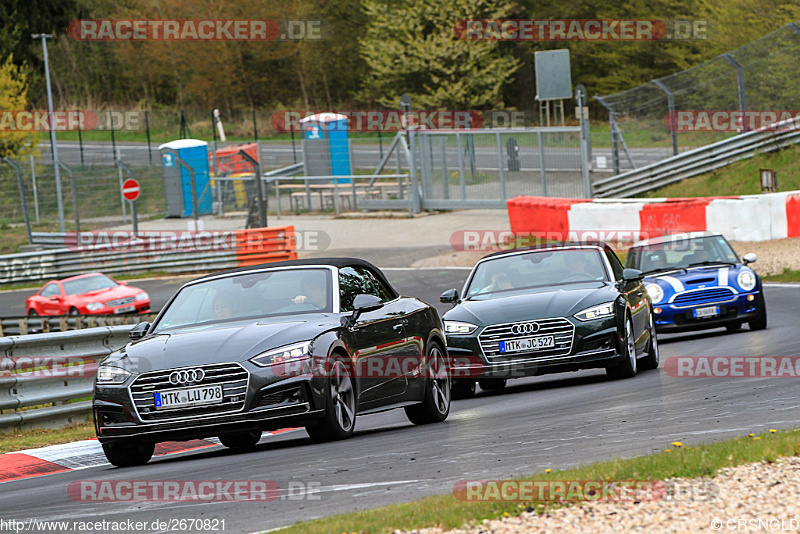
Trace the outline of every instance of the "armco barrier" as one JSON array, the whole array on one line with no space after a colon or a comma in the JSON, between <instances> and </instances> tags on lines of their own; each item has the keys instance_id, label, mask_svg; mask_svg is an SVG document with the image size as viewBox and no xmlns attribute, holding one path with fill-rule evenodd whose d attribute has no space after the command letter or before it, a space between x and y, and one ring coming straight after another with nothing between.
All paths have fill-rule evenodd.
<instances>
[{"instance_id":1,"label":"armco barrier","mask_svg":"<svg viewBox=\"0 0 800 534\"><path fill-rule=\"evenodd\" d=\"M297 258L294 226L212 232L140 232L144 237L135 243L120 237L128 233L122 232L63 234L65 248L0 256L0 284L56 279L92 271L102 271L109 274L135 273L148 271L189 272L209 271Z\"/></svg>"},{"instance_id":2,"label":"armco barrier","mask_svg":"<svg viewBox=\"0 0 800 534\"><path fill-rule=\"evenodd\" d=\"M0 429L25 426L58 427L83 420L91 413L91 401L67 402L91 396L98 363L114 350L122 347L129 341L128 332L133 327L126 325L38 335L15 336L0 338ZM24 409L44 404L53 406Z\"/></svg>"},{"instance_id":3,"label":"armco barrier","mask_svg":"<svg viewBox=\"0 0 800 534\"><path fill-rule=\"evenodd\" d=\"M632 199L597 199L590 201L541 197L518 197L507 202L511 231L516 234L535 233L548 233L570 239L570 234L576 235L588 232L623 232L644 237L651 237L672 233L708 230L723 233L728 239L738 241L760 241L800 236L800 191L758 195L692 198Z\"/></svg>"},{"instance_id":4,"label":"armco barrier","mask_svg":"<svg viewBox=\"0 0 800 534\"><path fill-rule=\"evenodd\" d=\"M152 322L158 312L151 312L143 314L138 314L67 316L6 317L0 318L0 336L21 335L73 330L103 326L133 325L143 321Z\"/></svg>"}]
</instances>

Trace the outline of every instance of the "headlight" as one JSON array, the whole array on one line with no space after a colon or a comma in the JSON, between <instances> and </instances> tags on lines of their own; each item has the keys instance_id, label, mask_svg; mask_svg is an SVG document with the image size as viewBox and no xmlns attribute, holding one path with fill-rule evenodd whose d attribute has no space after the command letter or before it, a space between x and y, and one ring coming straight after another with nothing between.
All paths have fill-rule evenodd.
<instances>
[{"instance_id":1,"label":"headlight","mask_svg":"<svg viewBox=\"0 0 800 534\"><path fill-rule=\"evenodd\" d=\"M86 305L86 308L90 311L96 311L104 308L106 306L102 303L96 302L91 302Z\"/></svg>"},{"instance_id":2,"label":"headlight","mask_svg":"<svg viewBox=\"0 0 800 534\"><path fill-rule=\"evenodd\" d=\"M583 310L575 314L574 317L581 321L587 321L614 316L614 302L608 302L603 304L591 307Z\"/></svg>"},{"instance_id":3,"label":"headlight","mask_svg":"<svg viewBox=\"0 0 800 534\"><path fill-rule=\"evenodd\" d=\"M145 292L140 292L140 293L136 295L135 300L138 301L142 301L149 300L149 295Z\"/></svg>"},{"instance_id":4,"label":"headlight","mask_svg":"<svg viewBox=\"0 0 800 534\"><path fill-rule=\"evenodd\" d=\"M477 325L465 322L455 321L444 321L445 332L446 334L461 335L465 335L469 334L473 332L478 328Z\"/></svg>"},{"instance_id":5,"label":"headlight","mask_svg":"<svg viewBox=\"0 0 800 534\"><path fill-rule=\"evenodd\" d=\"M122 368L103 365L98 368L97 379L97 384L123 384L131 374L129 371Z\"/></svg>"},{"instance_id":6,"label":"headlight","mask_svg":"<svg viewBox=\"0 0 800 534\"><path fill-rule=\"evenodd\" d=\"M738 285L745 291L749 291L753 289L756 285L756 276L752 271L748 270L742 270L739 274L737 278Z\"/></svg>"},{"instance_id":7,"label":"headlight","mask_svg":"<svg viewBox=\"0 0 800 534\"><path fill-rule=\"evenodd\" d=\"M662 289L658 284L653 283L651 284L647 284L646 289L653 303L657 303L661 301L664 297L664 293Z\"/></svg>"},{"instance_id":8,"label":"headlight","mask_svg":"<svg viewBox=\"0 0 800 534\"><path fill-rule=\"evenodd\" d=\"M304 341L306 342L297 343L269 350L250 359L255 364L263 367L271 365L283 363L290 360L304 359L310 357L310 351L311 341Z\"/></svg>"}]
</instances>

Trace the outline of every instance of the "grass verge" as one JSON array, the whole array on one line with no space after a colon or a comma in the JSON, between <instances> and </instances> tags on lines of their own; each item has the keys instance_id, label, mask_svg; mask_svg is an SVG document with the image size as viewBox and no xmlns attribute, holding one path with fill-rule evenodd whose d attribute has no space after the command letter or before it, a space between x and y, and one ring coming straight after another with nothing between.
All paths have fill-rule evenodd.
<instances>
[{"instance_id":1,"label":"grass verge","mask_svg":"<svg viewBox=\"0 0 800 534\"><path fill-rule=\"evenodd\" d=\"M92 422L86 422L59 429L42 429L16 430L0 433L0 454L10 452L78 441L95 437L95 430Z\"/></svg>"},{"instance_id":2,"label":"grass verge","mask_svg":"<svg viewBox=\"0 0 800 534\"><path fill-rule=\"evenodd\" d=\"M524 480L661 480L678 477L689 478L712 476L721 468L762 461L775 461L778 457L797 455L800 451L800 429L738 438L721 442L690 447L677 446L667 443L663 452L641 457L600 462L573 469L536 474ZM543 510L544 502L467 502L458 500L451 494L425 498L417 501L335 516L315 521L299 523L280 532L284 534L304 533L309 534L356 532L372 534L436 526L454 528L476 521L518 514L524 509Z\"/></svg>"},{"instance_id":3,"label":"grass verge","mask_svg":"<svg viewBox=\"0 0 800 534\"><path fill-rule=\"evenodd\" d=\"M762 280L769 282L800 282L800 270L797 270L785 268L783 272L779 274L763 276Z\"/></svg>"}]
</instances>

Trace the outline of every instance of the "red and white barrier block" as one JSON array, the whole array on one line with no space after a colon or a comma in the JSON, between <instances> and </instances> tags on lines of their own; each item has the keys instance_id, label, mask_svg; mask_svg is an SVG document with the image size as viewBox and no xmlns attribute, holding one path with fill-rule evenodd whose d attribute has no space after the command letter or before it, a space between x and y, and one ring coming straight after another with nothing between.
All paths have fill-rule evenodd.
<instances>
[{"instance_id":1,"label":"red and white barrier block","mask_svg":"<svg viewBox=\"0 0 800 534\"><path fill-rule=\"evenodd\" d=\"M507 202L511 231L515 234L533 233L538 235L545 233L564 236L564 240L569 240L571 235L585 236L587 232L598 232L598 239L602 240L603 232L623 233L644 238L668 234L698 231L720 232L732 241L760 241L800 236L800 191L755 195L716 197L641 199L597 199L593 200L540 197L517 197Z\"/></svg>"}]
</instances>

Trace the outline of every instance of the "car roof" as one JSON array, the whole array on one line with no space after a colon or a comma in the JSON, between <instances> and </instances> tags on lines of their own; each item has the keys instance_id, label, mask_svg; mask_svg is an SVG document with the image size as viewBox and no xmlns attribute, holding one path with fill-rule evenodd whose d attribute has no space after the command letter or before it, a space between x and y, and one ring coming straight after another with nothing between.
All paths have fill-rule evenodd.
<instances>
[{"instance_id":1,"label":"car roof","mask_svg":"<svg viewBox=\"0 0 800 534\"><path fill-rule=\"evenodd\" d=\"M657 245L674 242L680 240L724 235L718 232L704 231L696 231L694 232L689 232L659 236L652 238L639 241L633 244L633 247L637 247L649 245Z\"/></svg>"},{"instance_id":2,"label":"car roof","mask_svg":"<svg viewBox=\"0 0 800 534\"><path fill-rule=\"evenodd\" d=\"M110 278L109 276L103 273L99 272L94 272L90 273L86 273L58 280L53 280L59 282L63 282L75 280L89 277L99 275L105 276Z\"/></svg>"},{"instance_id":3,"label":"car roof","mask_svg":"<svg viewBox=\"0 0 800 534\"><path fill-rule=\"evenodd\" d=\"M367 268L398 296L398 293L387 279L381 270L371 263L363 259L347 257L329 257L327 258L311 258L273 262L241 267L213 273L200 277L191 282L194 282L223 275L242 273L267 269L288 267L317 266L329 266L340 268L351 266L359 266Z\"/></svg>"},{"instance_id":4,"label":"car roof","mask_svg":"<svg viewBox=\"0 0 800 534\"><path fill-rule=\"evenodd\" d=\"M540 250L559 249L586 248L597 248L613 250L608 244L598 241L586 241L582 242L556 242L529 246L500 251L489 254L481 258L479 262L489 259L525 252Z\"/></svg>"}]
</instances>

